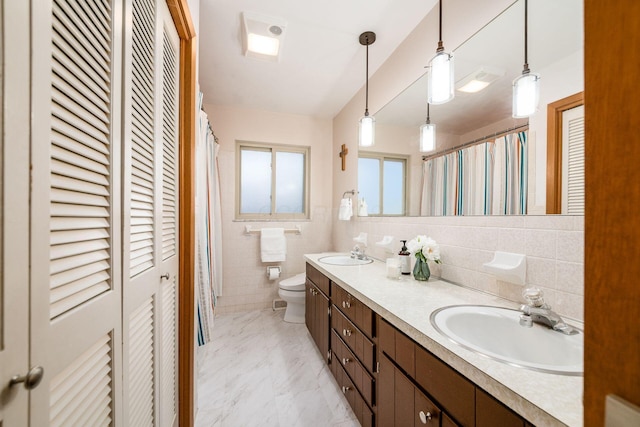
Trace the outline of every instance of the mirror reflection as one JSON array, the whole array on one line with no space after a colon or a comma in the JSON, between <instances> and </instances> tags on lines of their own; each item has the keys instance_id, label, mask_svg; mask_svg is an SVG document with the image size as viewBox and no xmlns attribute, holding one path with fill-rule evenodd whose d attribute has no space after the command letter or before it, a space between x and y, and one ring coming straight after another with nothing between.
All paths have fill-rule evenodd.
<instances>
[{"instance_id":1,"label":"mirror reflection","mask_svg":"<svg viewBox=\"0 0 640 427\"><path fill-rule=\"evenodd\" d=\"M447 209L430 209L429 204L444 205L430 179L425 165L432 162L444 168L445 157L473 157L469 161L483 163L474 151L481 151L480 144L500 139L503 150L509 150L506 140L513 141L523 151L514 159L526 162L525 168L513 173L527 184L519 190L519 210L503 209L512 200L493 200L488 204L499 208L487 209L486 193L466 202L467 208L453 207L454 214L542 214L547 212L547 145L548 141L547 106L568 98L574 98L583 91L583 47L582 2L578 0L538 0L529 2L528 60L531 71L541 75L540 103L537 112L527 119L512 119L512 80L522 73L524 58L524 0L518 0L455 50L455 99L445 104L430 106L430 122L436 124L436 150L429 153L419 153L419 128L426 121L427 75L423 76L376 113L376 143L369 149L360 148L359 157L383 156L405 158L407 163L402 190L406 197L404 215L452 215ZM359 171L359 195L367 199L370 215L383 211L384 189L386 182L384 177L368 177L367 172ZM556 187L563 178L566 187L571 178L567 178L567 166L562 167L562 155L557 155L554 161L559 162ZM375 180L380 183L369 201L365 184ZM496 187L496 182L473 183L478 188ZM468 92L469 84L486 86L477 92ZM565 207L562 212L580 214L580 209L569 210ZM558 192L566 191L562 205L566 204L567 189ZM460 176L463 163L458 159ZM399 185L397 176L392 185ZM562 139L562 132L560 128L557 132ZM474 174L481 173L474 168ZM399 215L395 209L392 215Z\"/></svg>"}]
</instances>

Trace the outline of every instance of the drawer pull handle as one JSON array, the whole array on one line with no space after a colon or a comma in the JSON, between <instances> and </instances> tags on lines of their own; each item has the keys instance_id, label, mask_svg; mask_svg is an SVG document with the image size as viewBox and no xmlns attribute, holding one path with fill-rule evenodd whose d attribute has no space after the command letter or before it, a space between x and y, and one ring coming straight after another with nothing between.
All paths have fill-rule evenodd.
<instances>
[{"instance_id":1,"label":"drawer pull handle","mask_svg":"<svg viewBox=\"0 0 640 427\"><path fill-rule=\"evenodd\" d=\"M351 359L347 358L342 358L342 362L343 366L346 366L347 363L351 362Z\"/></svg>"},{"instance_id":2,"label":"drawer pull handle","mask_svg":"<svg viewBox=\"0 0 640 427\"><path fill-rule=\"evenodd\" d=\"M351 308L351 303L348 301L342 301L342 307L345 308Z\"/></svg>"},{"instance_id":3,"label":"drawer pull handle","mask_svg":"<svg viewBox=\"0 0 640 427\"><path fill-rule=\"evenodd\" d=\"M351 390L351 387L347 386L343 386L342 389L343 394L346 394L346 392Z\"/></svg>"},{"instance_id":4,"label":"drawer pull handle","mask_svg":"<svg viewBox=\"0 0 640 427\"><path fill-rule=\"evenodd\" d=\"M343 329L343 336L350 337L352 335L352 331L349 329Z\"/></svg>"},{"instance_id":5,"label":"drawer pull handle","mask_svg":"<svg viewBox=\"0 0 640 427\"><path fill-rule=\"evenodd\" d=\"M432 415L428 410L425 414L424 410L419 412L419 417L422 424L427 424L431 419L432 421Z\"/></svg>"}]
</instances>

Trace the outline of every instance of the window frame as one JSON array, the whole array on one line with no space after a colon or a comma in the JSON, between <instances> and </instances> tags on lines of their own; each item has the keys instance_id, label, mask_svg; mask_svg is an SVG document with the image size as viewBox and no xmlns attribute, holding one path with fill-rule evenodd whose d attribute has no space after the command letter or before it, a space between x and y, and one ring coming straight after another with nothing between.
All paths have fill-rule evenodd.
<instances>
[{"instance_id":1,"label":"window frame","mask_svg":"<svg viewBox=\"0 0 640 427\"><path fill-rule=\"evenodd\" d=\"M308 146L257 142L240 140L236 140L236 148L235 211L235 220L254 220L258 221L273 220L278 221L301 220L308 220L310 216L310 158L311 148ZM272 163L271 170L271 204L270 213L241 213L240 208L242 196L241 191L242 187L241 182L242 171L241 156L243 149L268 152L272 154L271 159ZM303 213L275 213L277 199L276 188L276 174L277 166L276 153L278 152L302 154L304 158L303 166L304 168L303 199Z\"/></svg>"},{"instance_id":2,"label":"window frame","mask_svg":"<svg viewBox=\"0 0 640 427\"><path fill-rule=\"evenodd\" d=\"M380 209L381 213L377 214L373 214L369 213L368 216L377 217L400 217L407 216L408 208L408 202L407 198L408 190L408 183L410 156L408 155L367 151L359 151L358 156L358 162L360 158L376 159L380 161L379 186L379 191ZM398 214L384 214L384 162L389 161L402 162L404 166L403 169L403 177L402 181L403 185L402 204L402 212Z\"/></svg>"}]
</instances>

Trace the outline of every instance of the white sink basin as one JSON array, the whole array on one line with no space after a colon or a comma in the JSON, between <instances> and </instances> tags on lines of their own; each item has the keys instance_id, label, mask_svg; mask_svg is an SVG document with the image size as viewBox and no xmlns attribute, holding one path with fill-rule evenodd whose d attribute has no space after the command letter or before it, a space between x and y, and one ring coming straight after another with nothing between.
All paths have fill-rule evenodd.
<instances>
[{"instance_id":1,"label":"white sink basin","mask_svg":"<svg viewBox=\"0 0 640 427\"><path fill-rule=\"evenodd\" d=\"M348 255L332 255L319 258L318 261L326 264L335 265L349 266L358 265L362 265L372 263L373 261L372 259L360 260L362 259L352 258Z\"/></svg>"},{"instance_id":2,"label":"white sink basin","mask_svg":"<svg viewBox=\"0 0 640 427\"><path fill-rule=\"evenodd\" d=\"M430 319L432 324L437 330L456 344L493 359L518 367L556 374L579 376L583 375L583 361L584 339L582 331L574 335L566 335L539 324L535 324L530 329L519 324L520 311L503 308L486 306L460 305L441 308L433 312Z\"/></svg>"}]
</instances>

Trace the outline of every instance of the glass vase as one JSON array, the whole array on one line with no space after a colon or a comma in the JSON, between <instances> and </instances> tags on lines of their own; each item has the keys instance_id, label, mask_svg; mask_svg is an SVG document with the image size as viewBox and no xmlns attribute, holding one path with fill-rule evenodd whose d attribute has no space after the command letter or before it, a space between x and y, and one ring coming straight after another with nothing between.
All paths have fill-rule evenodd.
<instances>
[{"instance_id":1,"label":"glass vase","mask_svg":"<svg viewBox=\"0 0 640 427\"><path fill-rule=\"evenodd\" d=\"M427 281L430 276L430 269L428 263L425 259L416 256L416 262L413 271L413 275L415 280L422 281Z\"/></svg>"}]
</instances>

